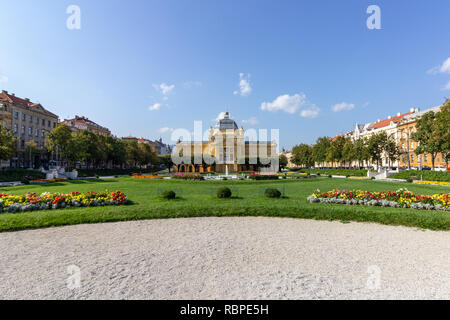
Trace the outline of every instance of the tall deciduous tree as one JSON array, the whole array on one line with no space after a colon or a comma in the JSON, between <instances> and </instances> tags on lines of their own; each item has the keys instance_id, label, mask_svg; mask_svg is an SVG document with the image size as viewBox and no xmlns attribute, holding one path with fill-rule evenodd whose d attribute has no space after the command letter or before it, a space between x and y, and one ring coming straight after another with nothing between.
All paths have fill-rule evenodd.
<instances>
[{"instance_id":1,"label":"tall deciduous tree","mask_svg":"<svg viewBox=\"0 0 450 320\"><path fill-rule=\"evenodd\" d=\"M11 132L7 131L6 128L1 125L0 126L0 160L8 160L13 157L17 149L17 140L12 136Z\"/></svg>"},{"instance_id":2,"label":"tall deciduous tree","mask_svg":"<svg viewBox=\"0 0 450 320\"><path fill-rule=\"evenodd\" d=\"M320 164L322 168L324 166L323 165L327 158L328 149L329 149L331 144L330 141L329 137L320 137L316 142L316 143L313 147L313 156L314 162Z\"/></svg>"},{"instance_id":3,"label":"tall deciduous tree","mask_svg":"<svg viewBox=\"0 0 450 320\"><path fill-rule=\"evenodd\" d=\"M412 135L412 139L416 141L418 145L414 152L418 155L425 154L427 153L431 155L432 167L434 171L435 166L435 162L436 156L440 150L440 143L438 135L438 130L436 118L436 114L431 111L424 114L421 118L417 120L416 125L416 131Z\"/></svg>"},{"instance_id":4,"label":"tall deciduous tree","mask_svg":"<svg viewBox=\"0 0 450 320\"><path fill-rule=\"evenodd\" d=\"M291 162L299 166L303 166L310 167L314 165L313 151L312 147L306 144L301 144L297 146L295 146L292 150L292 155Z\"/></svg>"},{"instance_id":5,"label":"tall deciduous tree","mask_svg":"<svg viewBox=\"0 0 450 320\"><path fill-rule=\"evenodd\" d=\"M441 107L441 111L436 114L436 133L438 140L437 145L438 143L438 149L442 156L445 160L447 169L449 167L450 155L450 99L447 99L443 106Z\"/></svg>"}]
</instances>

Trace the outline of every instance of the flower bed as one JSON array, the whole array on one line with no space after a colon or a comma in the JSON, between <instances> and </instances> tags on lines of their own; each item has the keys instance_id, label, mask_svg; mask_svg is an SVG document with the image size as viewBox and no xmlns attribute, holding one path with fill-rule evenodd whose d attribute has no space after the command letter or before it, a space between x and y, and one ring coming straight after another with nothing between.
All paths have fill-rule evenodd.
<instances>
[{"instance_id":1,"label":"flower bed","mask_svg":"<svg viewBox=\"0 0 450 320\"><path fill-rule=\"evenodd\" d=\"M159 176L142 175L141 175L133 175L133 178L138 179L163 179L163 177Z\"/></svg>"},{"instance_id":2,"label":"flower bed","mask_svg":"<svg viewBox=\"0 0 450 320\"><path fill-rule=\"evenodd\" d=\"M254 173L249 175L249 178L253 180L277 180L281 177L278 176L278 174L262 174Z\"/></svg>"},{"instance_id":3,"label":"flower bed","mask_svg":"<svg viewBox=\"0 0 450 320\"><path fill-rule=\"evenodd\" d=\"M450 194L420 195L416 195L406 189L401 189L396 191L376 192L372 192L360 190L334 190L326 192L321 192L318 190L306 199L312 203L317 203L319 202L326 203L356 205L363 205L378 206L400 208L407 208L431 210L445 210L450 211Z\"/></svg>"},{"instance_id":4,"label":"flower bed","mask_svg":"<svg viewBox=\"0 0 450 320\"><path fill-rule=\"evenodd\" d=\"M204 180L204 176L203 176L199 174L175 174L171 176L173 179L188 180Z\"/></svg>"},{"instance_id":5,"label":"flower bed","mask_svg":"<svg viewBox=\"0 0 450 320\"><path fill-rule=\"evenodd\" d=\"M59 209L73 207L105 206L108 205L120 205L125 204L128 200L125 194L119 191L110 192L107 191L103 192L89 192L85 193L73 192L67 194L55 193L42 193L40 196L35 193L28 193L24 195L0 194L0 212L7 212L12 213L28 211Z\"/></svg>"},{"instance_id":6,"label":"flower bed","mask_svg":"<svg viewBox=\"0 0 450 320\"><path fill-rule=\"evenodd\" d=\"M412 182L416 184L426 184L433 185L446 186L450 186L450 182L436 181L426 181L416 180Z\"/></svg>"}]
</instances>

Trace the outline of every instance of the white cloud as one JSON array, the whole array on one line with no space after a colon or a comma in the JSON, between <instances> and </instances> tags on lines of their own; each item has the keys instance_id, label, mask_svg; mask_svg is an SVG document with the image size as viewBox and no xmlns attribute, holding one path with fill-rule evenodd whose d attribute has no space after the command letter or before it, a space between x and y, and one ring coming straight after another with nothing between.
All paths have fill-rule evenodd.
<instances>
[{"instance_id":1,"label":"white cloud","mask_svg":"<svg viewBox=\"0 0 450 320\"><path fill-rule=\"evenodd\" d=\"M255 117L250 117L250 118L246 120L242 120L242 123L251 125L255 125L258 124L258 119Z\"/></svg>"},{"instance_id":2,"label":"white cloud","mask_svg":"<svg viewBox=\"0 0 450 320\"><path fill-rule=\"evenodd\" d=\"M7 80L9 80L7 76L1 75L0 76L0 83L5 83L9 81Z\"/></svg>"},{"instance_id":3,"label":"white cloud","mask_svg":"<svg viewBox=\"0 0 450 320\"><path fill-rule=\"evenodd\" d=\"M161 128L157 131L160 133L164 133L173 132L174 130L173 128L165 127Z\"/></svg>"},{"instance_id":4,"label":"white cloud","mask_svg":"<svg viewBox=\"0 0 450 320\"><path fill-rule=\"evenodd\" d=\"M332 109L334 112L347 111L354 109L355 105L350 103L343 102L338 104L337 104L332 107Z\"/></svg>"},{"instance_id":5,"label":"white cloud","mask_svg":"<svg viewBox=\"0 0 450 320\"><path fill-rule=\"evenodd\" d=\"M272 102L263 102L261 105L261 110L265 111L274 112L280 110L292 114L296 113L298 109L307 104L306 96L303 92L299 94L294 94L293 96L287 95L289 94L279 96Z\"/></svg>"},{"instance_id":6,"label":"white cloud","mask_svg":"<svg viewBox=\"0 0 450 320\"><path fill-rule=\"evenodd\" d=\"M315 105L311 105L305 109L301 110L300 115L305 118L315 118L318 116L320 109Z\"/></svg>"},{"instance_id":7,"label":"white cloud","mask_svg":"<svg viewBox=\"0 0 450 320\"><path fill-rule=\"evenodd\" d=\"M450 73L450 57L444 61L442 65L434 67L426 72L429 74L447 73Z\"/></svg>"},{"instance_id":8,"label":"white cloud","mask_svg":"<svg viewBox=\"0 0 450 320\"><path fill-rule=\"evenodd\" d=\"M196 87L200 87L202 86L202 82L198 81L187 81L183 83L183 87L188 89Z\"/></svg>"},{"instance_id":9,"label":"white cloud","mask_svg":"<svg viewBox=\"0 0 450 320\"><path fill-rule=\"evenodd\" d=\"M169 96L167 95L171 94L175 87L175 85L169 85L165 83L160 83L162 84L153 84L154 89L159 92L160 92L165 96Z\"/></svg>"},{"instance_id":10,"label":"white cloud","mask_svg":"<svg viewBox=\"0 0 450 320\"><path fill-rule=\"evenodd\" d=\"M444 90L446 90L444 91L450 90L450 81L441 89Z\"/></svg>"},{"instance_id":11,"label":"white cloud","mask_svg":"<svg viewBox=\"0 0 450 320\"><path fill-rule=\"evenodd\" d=\"M239 90L234 91L234 95L248 96L251 94L252 90L249 79L251 75L249 74L245 75L244 73L240 73L239 75L240 79L239 84Z\"/></svg>"},{"instance_id":12,"label":"white cloud","mask_svg":"<svg viewBox=\"0 0 450 320\"><path fill-rule=\"evenodd\" d=\"M155 111L160 109L162 105L160 103L156 103L148 107L149 111Z\"/></svg>"}]
</instances>

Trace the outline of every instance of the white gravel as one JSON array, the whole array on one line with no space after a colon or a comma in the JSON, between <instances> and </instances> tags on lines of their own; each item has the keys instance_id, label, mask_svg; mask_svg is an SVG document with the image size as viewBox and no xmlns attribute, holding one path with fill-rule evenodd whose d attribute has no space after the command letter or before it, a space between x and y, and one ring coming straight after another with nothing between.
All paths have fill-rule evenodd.
<instances>
[{"instance_id":1,"label":"white gravel","mask_svg":"<svg viewBox=\"0 0 450 320\"><path fill-rule=\"evenodd\" d=\"M436 232L372 224L331 222L295 219L245 217L247 218L202 218L144 221L62 227L0 234L0 298L5 299L358 299L386 299L450 298L450 232ZM74 280L67 268L73 264L80 268L81 288L68 289L67 278ZM375 277L380 270L379 288Z\"/></svg>"}]
</instances>

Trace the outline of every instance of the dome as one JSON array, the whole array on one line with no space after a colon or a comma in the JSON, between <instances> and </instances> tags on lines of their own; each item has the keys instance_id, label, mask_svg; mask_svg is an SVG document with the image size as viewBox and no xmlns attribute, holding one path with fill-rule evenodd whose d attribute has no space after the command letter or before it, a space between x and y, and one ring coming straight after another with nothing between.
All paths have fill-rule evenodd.
<instances>
[{"instance_id":1,"label":"dome","mask_svg":"<svg viewBox=\"0 0 450 320\"><path fill-rule=\"evenodd\" d=\"M218 120L216 125L215 128L221 130L234 129L238 129L238 127L236 123L233 119L230 118L229 113L230 112L226 111L221 119Z\"/></svg>"}]
</instances>

